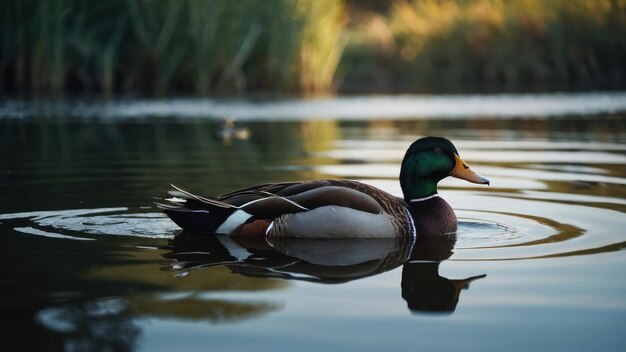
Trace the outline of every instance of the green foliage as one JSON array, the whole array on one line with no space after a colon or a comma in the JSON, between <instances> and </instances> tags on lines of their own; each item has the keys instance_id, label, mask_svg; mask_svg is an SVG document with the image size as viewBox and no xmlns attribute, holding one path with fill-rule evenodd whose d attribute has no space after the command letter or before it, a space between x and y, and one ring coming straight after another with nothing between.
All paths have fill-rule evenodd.
<instances>
[{"instance_id":1,"label":"green foliage","mask_svg":"<svg viewBox=\"0 0 626 352\"><path fill-rule=\"evenodd\" d=\"M6 90L56 91L69 89L111 92L118 91L140 91L158 94L175 91L190 91L199 93L272 89L305 91L329 89L341 55L341 17L344 2L332 0L243 0L239 1L219 0L110 0L99 2L84 0L5 0L1 17L2 41L0 45L0 78Z\"/></svg>"}]
</instances>

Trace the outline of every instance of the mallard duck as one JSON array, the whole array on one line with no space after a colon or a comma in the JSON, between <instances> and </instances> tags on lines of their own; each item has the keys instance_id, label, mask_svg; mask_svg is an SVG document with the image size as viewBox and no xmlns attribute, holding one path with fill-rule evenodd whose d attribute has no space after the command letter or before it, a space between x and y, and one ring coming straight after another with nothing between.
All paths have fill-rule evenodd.
<instances>
[{"instance_id":1,"label":"mallard duck","mask_svg":"<svg viewBox=\"0 0 626 352\"><path fill-rule=\"evenodd\" d=\"M234 140L248 140L251 134L249 129L243 126L239 126L232 117L228 117L222 121L215 135L217 139L227 144L231 143Z\"/></svg>"},{"instance_id":2,"label":"mallard duck","mask_svg":"<svg viewBox=\"0 0 626 352\"><path fill-rule=\"evenodd\" d=\"M273 183L254 186L215 197L198 196L173 185L176 190L173 197L156 203L176 224L188 231L231 235L245 237L250 236L271 238L286 237L323 238L380 238L430 236L455 233L457 229L457 220L452 207L437 194L437 182L450 175L474 183L489 185L488 180L472 171L460 157L458 151L448 139L437 137L425 137L415 141L407 150L401 165L400 183L404 198L397 197L375 187L353 180L325 180Z\"/></svg>"}]
</instances>

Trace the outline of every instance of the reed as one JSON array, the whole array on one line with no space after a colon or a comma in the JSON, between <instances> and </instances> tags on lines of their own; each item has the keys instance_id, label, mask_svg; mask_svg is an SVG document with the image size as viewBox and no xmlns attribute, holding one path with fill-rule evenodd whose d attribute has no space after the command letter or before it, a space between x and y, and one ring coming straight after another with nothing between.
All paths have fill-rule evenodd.
<instances>
[{"instance_id":1,"label":"reed","mask_svg":"<svg viewBox=\"0 0 626 352\"><path fill-rule=\"evenodd\" d=\"M205 93L261 90L315 91L329 89L341 55L341 16L344 1L326 0L242 0L238 1L220 0L111 0L100 2L85 0L5 0L1 17L2 41L0 45L0 77L4 91L29 91L52 92L64 90L102 91L106 93L135 91L162 94L179 91Z\"/></svg>"},{"instance_id":2,"label":"reed","mask_svg":"<svg viewBox=\"0 0 626 352\"><path fill-rule=\"evenodd\" d=\"M452 90L471 90L483 87L494 89L557 89L565 87L607 88L626 87L626 0L392 0L384 7L381 2L350 0L347 8L343 0L112 0L103 1L77 0L4 0L0 18L0 89L4 92L46 92L79 91L111 93L135 92L161 95L179 92L205 94L257 91L324 92L350 87L368 91L412 90L416 88ZM352 13L367 4L381 12L366 17L361 25L346 24Z\"/></svg>"},{"instance_id":3,"label":"reed","mask_svg":"<svg viewBox=\"0 0 626 352\"><path fill-rule=\"evenodd\" d=\"M623 86L626 80L626 2L621 0L493 0L457 1L422 0L413 2L395 1L389 15L389 25L398 46L394 59L397 74L414 84L428 85L438 81L450 85L467 85L484 84L498 87L507 86L529 87L535 84L550 86L580 84L588 87L617 84Z\"/></svg>"}]
</instances>

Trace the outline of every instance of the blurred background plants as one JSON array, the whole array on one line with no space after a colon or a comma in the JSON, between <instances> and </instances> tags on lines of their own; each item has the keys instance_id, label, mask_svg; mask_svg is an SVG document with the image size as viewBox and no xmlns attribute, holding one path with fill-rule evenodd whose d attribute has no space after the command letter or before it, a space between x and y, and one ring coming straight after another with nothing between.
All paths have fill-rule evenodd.
<instances>
[{"instance_id":1,"label":"blurred background plants","mask_svg":"<svg viewBox=\"0 0 626 352\"><path fill-rule=\"evenodd\" d=\"M143 92L157 94L179 91L200 93L263 90L319 91L329 89L341 55L340 41L342 2L331 0L281 0L273 1L251 0L187 0L113 0L101 1L79 0L4 0L2 13L0 59L3 88L8 91L47 91L70 90L114 92Z\"/></svg>"},{"instance_id":2,"label":"blurred background plants","mask_svg":"<svg viewBox=\"0 0 626 352\"><path fill-rule=\"evenodd\" d=\"M313 93L339 91L389 92L398 91L431 91L598 89L626 87L626 0L404 0L384 1L362 0L109 0L100 2L85 0L5 0L1 14L0 77L2 92L82 92L166 94L179 93L209 94L266 91Z\"/></svg>"},{"instance_id":3,"label":"blurred background plants","mask_svg":"<svg viewBox=\"0 0 626 352\"><path fill-rule=\"evenodd\" d=\"M626 0L496 0L450 1L421 0L412 2L397 2L392 5L389 17L389 24L398 44L398 50L394 58L405 75L418 82L440 81L444 84L453 84L520 87L548 84L555 86L581 85L604 86L623 82L626 77Z\"/></svg>"}]
</instances>

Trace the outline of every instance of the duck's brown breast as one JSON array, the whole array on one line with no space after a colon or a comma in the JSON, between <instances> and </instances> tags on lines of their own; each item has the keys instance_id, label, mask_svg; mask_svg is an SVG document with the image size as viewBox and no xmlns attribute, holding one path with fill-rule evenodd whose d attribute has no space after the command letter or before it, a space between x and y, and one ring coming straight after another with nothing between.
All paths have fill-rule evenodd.
<instances>
[{"instance_id":1,"label":"duck's brown breast","mask_svg":"<svg viewBox=\"0 0 626 352\"><path fill-rule=\"evenodd\" d=\"M452 208L445 200L438 196L427 200L416 202L411 202L408 207L414 222L417 236L434 236L453 233L457 232L457 218Z\"/></svg>"}]
</instances>

